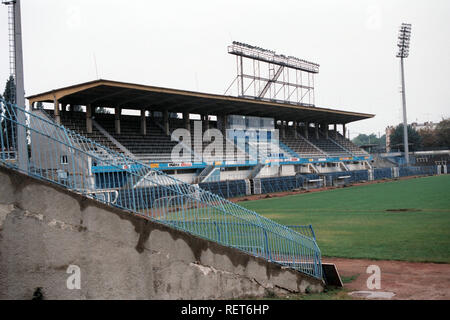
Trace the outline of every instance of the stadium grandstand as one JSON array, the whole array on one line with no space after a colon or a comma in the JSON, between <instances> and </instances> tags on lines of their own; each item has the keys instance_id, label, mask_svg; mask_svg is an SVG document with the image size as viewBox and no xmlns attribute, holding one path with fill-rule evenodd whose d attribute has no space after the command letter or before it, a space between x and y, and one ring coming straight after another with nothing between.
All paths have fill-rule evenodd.
<instances>
[{"instance_id":1,"label":"stadium grandstand","mask_svg":"<svg viewBox=\"0 0 450 320\"><path fill-rule=\"evenodd\" d=\"M312 226L285 226L227 199L239 196L310 188L408 176L448 173L448 163L442 158L437 164L434 158L420 158L424 166L403 166L375 167L373 157L346 138L346 126L350 123L375 117L370 114L316 107L314 93L314 77L319 71L318 64L235 41L228 48L228 52L236 57L237 75L225 94L221 95L99 79L28 96L29 106L24 101L23 70L20 32L10 35L10 58L20 62L10 70L16 85L13 101L0 97L0 165L42 181L63 187L71 192L138 215L190 234L301 272L321 283L328 281ZM10 21L20 26L20 4L8 0ZM237 95L226 94L236 84Z\"/></svg>"},{"instance_id":2,"label":"stadium grandstand","mask_svg":"<svg viewBox=\"0 0 450 320\"><path fill-rule=\"evenodd\" d=\"M34 95L28 97L33 112L50 119L113 150L148 164L188 183L231 181L313 174L370 169L371 156L344 137L347 123L373 117L373 115L314 107L228 96L201 93L105 80L97 80ZM36 109L38 102L52 104L50 108ZM178 136L177 129L186 129L184 135ZM181 152L174 155L173 150L178 146ZM223 142L213 140L222 134ZM93 166L93 171L106 169ZM338 126L342 129L342 133L338 133ZM206 152L212 146L212 152Z\"/></svg>"}]
</instances>

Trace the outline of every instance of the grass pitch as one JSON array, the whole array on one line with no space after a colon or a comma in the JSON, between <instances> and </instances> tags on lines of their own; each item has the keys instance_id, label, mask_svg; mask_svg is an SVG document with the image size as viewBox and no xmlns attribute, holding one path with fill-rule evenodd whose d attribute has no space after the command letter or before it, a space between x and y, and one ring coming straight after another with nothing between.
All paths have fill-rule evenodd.
<instances>
[{"instance_id":1,"label":"grass pitch","mask_svg":"<svg viewBox=\"0 0 450 320\"><path fill-rule=\"evenodd\" d=\"M379 259L428 262L450 263L450 175L442 175L344 188L255 201L242 202L238 203L284 225L299 225L312 224L323 256L334 257Z\"/></svg>"}]
</instances>

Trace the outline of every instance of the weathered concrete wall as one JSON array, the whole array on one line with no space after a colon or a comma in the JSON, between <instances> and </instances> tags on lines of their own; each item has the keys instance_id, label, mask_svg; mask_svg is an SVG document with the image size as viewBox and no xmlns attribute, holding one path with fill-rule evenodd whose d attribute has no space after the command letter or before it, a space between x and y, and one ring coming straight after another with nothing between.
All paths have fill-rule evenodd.
<instances>
[{"instance_id":1,"label":"weathered concrete wall","mask_svg":"<svg viewBox=\"0 0 450 320\"><path fill-rule=\"evenodd\" d=\"M41 287L45 299L207 299L265 295L269 289L276 293L320 291L324 288L322 282L295 271L281 267L244 253L167 227L121 210L114 209L61 188L0 167L0 299L31 299L37 287ZM66 272L69 265L79 266L81 273L81 289L67 289L66 281L72 275Z\"/></svg>"}]
</instances>

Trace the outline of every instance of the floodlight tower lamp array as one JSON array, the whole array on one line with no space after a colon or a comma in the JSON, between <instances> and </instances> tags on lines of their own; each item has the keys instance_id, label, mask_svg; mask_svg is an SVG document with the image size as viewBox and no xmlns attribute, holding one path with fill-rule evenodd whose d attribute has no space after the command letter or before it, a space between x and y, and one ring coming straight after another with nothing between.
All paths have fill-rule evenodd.
<instances>
[{"instance_id":1,"label":"floodlight tower lamp array","mask_svg":"<svg viewBox=\"0 0 450 320\"><path fill-rule=\"evenodd\" d=\"M319 73L319 64L302 59L292 56L286 56L283 54L278 54L274 51L236 41L233 41L231 46L228 47L228 51L230 54L241 55L250 58L263 61L296 69L308 72L315 73Z\"/></svg>"}]
</instances>

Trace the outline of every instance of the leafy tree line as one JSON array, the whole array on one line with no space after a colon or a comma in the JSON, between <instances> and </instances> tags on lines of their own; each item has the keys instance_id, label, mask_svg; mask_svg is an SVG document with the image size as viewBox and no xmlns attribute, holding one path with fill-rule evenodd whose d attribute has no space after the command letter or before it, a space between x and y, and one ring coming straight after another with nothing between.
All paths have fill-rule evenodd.
<instances>
[{"instance_id":1,"label":"leafy tree line","mask_svg":"<svg viewBox=\"0 0 450 320\"><path fill-rule=\"evenodd\" d=\"M450 118L446 118L438 123L435 129L427 128L416 130L409 124L407 128L408 134L409 151L413 152L414 151L438 149L450 149ZM386 136L384 135L379 138L373 133L368 135L364 134L360 134L351 141L359 146L363 145L376 144L384 147L386 143ZM403 124L400 124L394 128L390 135L390 145L392 151L404 151L403 140Z\"/></svg>"},{"instance_id":2,"label":"leafy tree line","mask_svg":"<svg viewBox=\"0 0 450 320\"><path fill-rule=\"evenodd\" d=\"M423 147L429 149L433 148L437 148L441 149L443 148L450 149L450 117L439 122L434 130L428 128L419 130L419 134L422 138L422 143Z\"/></svg>"},{"instance_id":3,"label":"leafy tree line","mask_svg":"<svg viewBox=\"0 0 450 320\"><path fill-rule=\"evenodd\" d=\"M374 133L368 135L366 134L360 134L351 141L358 146L374 144L384 146L386 143L386 136L384 135L380 136L382 137L377 137Z\"/></svg>"},{"instance_id":4,"label":"leafy tree line","mask_svg":"<svg viewBox=\"0 0 450 320\"><path fill-rule=\"evenodd\" d=\"M450 118L446 119L442 119L437 125L435 129L427 128L416 130L408 124L408 142L410 151L414 151L438 149L450 149ZM390 135L391 143L391 149L399 149L400 151L404 151L403 142L403 124L399 124Z\"/></svg>"},{"instance_id":5,"label":"leafy tree line","mask_svg":"<svg viewBox=\"0 0 450 320\"><path fill-rule=\"evenodd\" d=\"M10 103L14 104L16 100L15 99L15 81L13 76L12 75L7 79L3 95L0 95L1 98Z\"/></svg>"},{"instance_id":6,"label":"leafy tree line","mask_svg":"<svg viewBox=\"0 0 450 320\"><path fill-rule=\"evenodd\" d=\"M403 124L400 124L394 128L390 135L390 143L391 151L404 151L404 128ZM408 125L407 128L408 137L409 151L412 152L421 150L423 145L422 142L422 138L419 133L419 132L414 129L411 125Z\"/></svg>"},{"instance_id":7,"label":"leafy tree line","mask_svg":"<svg viewBox=\"0 0 450 320\"><path fill-rule=\"evenodd\" d=\"M12 120L13 121L7 121L1 116L0 123L0 139L2 139L4 148L9 149L13 147L11 139L15 137L16 131L16 126L14 122L15 118L15 112L11 108L9 104L5 103L2 109L0 109L0 114ZM14 104L16 100L15 97L15 81L12 75L7 79L3 95L0 95L0 98L9 103Z\"/></svg>"}]
</instances>

